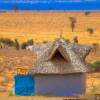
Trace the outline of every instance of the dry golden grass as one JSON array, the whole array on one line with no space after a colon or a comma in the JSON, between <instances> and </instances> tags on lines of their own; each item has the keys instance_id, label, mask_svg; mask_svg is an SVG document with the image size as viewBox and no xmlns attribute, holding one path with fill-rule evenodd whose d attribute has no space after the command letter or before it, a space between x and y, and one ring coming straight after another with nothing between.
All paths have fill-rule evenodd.
<instances>
[{"instance_id":1,"label":"dry golden grass","mask_svg":"<svg viewBox=\"0 0 100 100\"><path fill-rule=\"evenodd\" d=\"M100 47L95 51L96 50L91 50L90 54L86 57L86 62L90 63L91 61L91 63L98 60L100 61Z\"/></svg>"},{"instance_id":2,"label":"dry golden grass","mask_svg":"<svg viewBox=\"0 0 100 100\"><path fill-rule=\"evenodd\" d=\"M11 90L13 87L13 77L15 76L13 76L15 73L15 68L18 67L25 67L29 66L28 67L32 66L34 59L35 55L33 55L33 53L29 51L24 50L20 50L18 51L13 48L7 48L9 49L5 48L7 49L0 49L0 89L5 91L7 90Z\"/></svg>"},{"instance_id":3,"label":"dry golden grass","mask_svg":"<svg viewBox=\"0 0 100 100\"><path fill-rule=\"evenodd\" d=\"M88 90L85 92L92 94L97 94L95 93L100 94L100 72L96 73L93 73L87 74L86 86L87 86L86 90Z\"/></svg>"},{"instance_id":4,"label":"dry golden grass","mask_svg":"<svg viewBox=\"0 0 100 100\"><path fill-rule=\"evenodd\" d=\"M22 42L23 41L27 41L25 40L33 38L35 42L50 41L54 40L55 38L59 37L60 33L63 33L63 37L64 37L71 40L74 36L78 36L79 42L82 43L89 43L87 44L96 43L100 43L100 12L95 12L89 13L91 14L87 16L83 13L85 12L68 12L46 11L38 11L31 12L31 11L29 12L10 12L0 13L0 37L4 37L11 38L11 39L18 38L18 40ZM76 25L75 32L71 32L70 21L69 22L69 17L75 17L77 21ZM92 28L94 29L94 33L95 34L91 35L87 32L86 33L87 28Z\"/></svg>"},{"instance_id":5,"label":"dry golden grass","mask_svg":"<svg viewBox=\"0 0 100 100\"><path fill-rule=\"evenodd\" d=\"M76 97L67 98L69 97L47 97L45 96L46 97L42 96L28 96L30 97L21 96L23 97L19 96L20 97L16 96L18 97L14 96L10 97L5 95L3 97L2 95L0 100L80 100L75 98Z\"/></svg>"}]
</instances>

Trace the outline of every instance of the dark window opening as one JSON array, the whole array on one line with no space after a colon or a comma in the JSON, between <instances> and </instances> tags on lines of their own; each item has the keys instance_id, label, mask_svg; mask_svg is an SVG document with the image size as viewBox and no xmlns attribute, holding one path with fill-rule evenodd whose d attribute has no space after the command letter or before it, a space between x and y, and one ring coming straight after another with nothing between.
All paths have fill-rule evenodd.
<instances>
[{"instance_id":1,"label":"dark window opening","mask_svg":"<svg viewBox=\"0 0 100 100\"><path fill-rule=\"evenodd\" d=\"M57 50L53 56L52 55L52 60L57 60L62 61L66 61L66 60L61 53Z\"/></svg>"}]
</instances>

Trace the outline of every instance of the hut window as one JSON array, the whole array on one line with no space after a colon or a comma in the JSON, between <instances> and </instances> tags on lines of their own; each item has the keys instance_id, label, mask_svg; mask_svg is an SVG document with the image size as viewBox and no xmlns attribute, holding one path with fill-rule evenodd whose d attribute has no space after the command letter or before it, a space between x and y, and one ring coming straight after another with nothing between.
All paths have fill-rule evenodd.
<instances>
[{"instance_id":1,"label":"hut window","mask_svg":"<svg viewBox=\"0 0 100 100\"><path fill-rule=\"evenodd\" d=\"M51 59L54 60L66 60L63 56L59 51L58 49L54 54Z\"/></svg>"}]
</instances>

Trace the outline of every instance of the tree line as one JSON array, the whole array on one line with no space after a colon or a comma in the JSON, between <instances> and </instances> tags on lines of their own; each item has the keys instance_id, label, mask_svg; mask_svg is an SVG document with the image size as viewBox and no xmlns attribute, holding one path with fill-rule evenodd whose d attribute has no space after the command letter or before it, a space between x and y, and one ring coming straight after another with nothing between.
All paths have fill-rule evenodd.
<instances>
[{"instance_id":1,"label":"tree line","mask_svg":"<svg viewBox=\"0 0 100 100\"><path fill-rule=\"evenodd\" d=\"M28 40L27 42L19 43L20 42L16 39L12 40L8 38L0 38L0 48L5 48L6 46L9 47L15 47L17 50L22 49L26 49L27 46L32 45L34 44L33 39Z\"/></svg>"}]
</instances>

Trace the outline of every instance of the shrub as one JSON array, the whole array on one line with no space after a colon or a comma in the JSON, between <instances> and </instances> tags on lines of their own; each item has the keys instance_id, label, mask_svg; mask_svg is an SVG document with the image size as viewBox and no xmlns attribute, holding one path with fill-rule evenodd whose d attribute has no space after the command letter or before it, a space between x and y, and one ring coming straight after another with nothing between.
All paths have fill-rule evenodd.
<instances>
[{"instance_id":1,"label":"shrub","mask_svg":"<svg viewBox=\"0 0 100 100\"><path fill-rule=\"evenodd\" d=\"M31 39L27 41L28 46L29 45L33 45L34 44L33 39Z\"/></svg>"},{"instance_id":2,"label":"shrub","mask_svg":"<svg viewBox=\"0 0 100 100\"><path fill-rule=\"evenodd\" d=\"M73 39L74 43L78 43L78 37L76 35Z\"/></svg>"},{"instance_id":3,"label":"shrub","mask_svg":"<svg viewBox=\"0 0 100 100\"><path fill-rule=\"evenodd\" d=\"M13 91L8 91L8 96L13 96L13 94L14 96Z\"/></svg>"},{"instance_id":4,"label":"shrub","mask_svg":"<svg viewBox=\"0 0 100 100\"><path fill-rule=\"evenodd\" d=\"M94 49L98 48L99 46L99 44L97 43L93 43L92 45Z\"/></svg>"},{"instance_id":5,"label":"shrub","mask_svg":"<svg viewBox=\"0 0 100 100\"><path fill-rule=\"evenodd\" d=\"M93 85L91 92L92 94L96 94L97 88L94 86Z\"/></svg>"},{"instance_id":6,"label":"shrub","mask_svg":"<svg viewBox=\"0 0 100 100\"><path fill-rule=\"evenodd\" d=\"M85 15L90 15L90 13L92 12L89 11L85 12Z\"/></svg>"},{"instance_id":7,"label":"shrub","mask_svg":"<svg viewBox=\"0 0 100 100\"><path fill-rule=\"evenodd\" d=\"M13 46L14 44L13 40L6 38L0 38L0 43L4 43L4 44L9 46Z\"/></svg>"},{"instance_id":8,"label":"shrub","mask_svg":"<svg viewBox=\"0 0 100 100\"><path fill-rule=\"evenodd\" d=\"M19 50L20 49L20 45L17 39L15 39L15 43L14 44L16 49Z\"/></svg>"},{"instance_id":9,"label":"shrub","mask_svg":"<svg viewBox=\"0 0 100 100\"><path fill-rule=\"evenodd\" d=\"M27 45L28 46L27 42L23 42L21 46L22 49L26 49Z\"/></svg>"},{"instance_id":10,"label":"shrub","mask_svg":"<svg viewBox=\"0 0 100 100\"><path fill-rule=\"evenodd\" d=\"M66 42L70 42L70 40L69 39L65 39Z\"/></svg>"},{"instance_id":11,"label":"shrub","mask_svg":"<svg viewBox=\"0 0 100 100\"><path fill-rule=\"evenodd\" d=\"M94 29L92 28L87 28L87 33L88 31L91 36L94 32Z\"/></svg>"},{"instance_id":12,"label":"shrub","mask_svg":"<svg viewBox=\"0 0 100 100\"><path fill-rule=\"evenodd\" d=\"M23 42L21 46L22 49L26 49L27 46L32 45L34 44L33 39L28 40L27 42Z\"/></svg>"},{"instance_id":13,"label":"shrub","mask_svg":"<svg viewBox=\"0 0 100 100\"><path fill-rule=\"evenodd\" d=\"M96 71L100 71L100 61L96 61L91 64L93 70Z\"/></svg>"},{"instance_id":14,"label":"shrub","mask_svg":"<svg viewBox=\"0 0 100 100\"><path fill-rule=\"evenodd\" d=\"M47 41L43 41L44 44L49 42Z\"/></svg>"}]
</instances>

